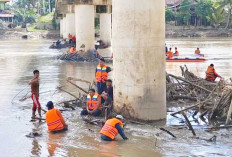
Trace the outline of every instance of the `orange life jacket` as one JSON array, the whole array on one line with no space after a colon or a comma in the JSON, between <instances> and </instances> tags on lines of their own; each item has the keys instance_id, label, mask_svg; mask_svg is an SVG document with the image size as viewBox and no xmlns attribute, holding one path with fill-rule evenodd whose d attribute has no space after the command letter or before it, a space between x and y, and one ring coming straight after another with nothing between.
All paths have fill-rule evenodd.
<instances>
[{"instance_id":1,"label":"orange life jacket","mask_svg":"<svg viewBox=\"0 0 232 157\"><path fill-rule=\"evenodd\" d=\"M106 71L107 67L105 64L102 68L100 65L100 63L97 67L96 76L96 82L99 82L106 83L106 81L108 78L108 73Z\"/></svg>"},{"instance_id":2,"label":"orange life jacket","mask_svg":"<svg viewBox=\"0 0 232 157\"><path fill-rule=\"evenodd\" d=\"M206 73L206 80L210 81L214 81L216 78L214 71L214 68L212 66L208 66Z\"/></svg>"},{"instance_id":3,"label":"orange life jacket","mask_svg":"<svg viewBox=\"0 0 232 157\"><path fill-rule=\"evenodd\" d=\"M88 93L87 99L88 107L89 110L95 110L98 106L97 107L98 102L98 98L99 94L97 93L95 93L91 99L91 97Z\"/></svg>"},{"instance_id":4,"label":"orange life jacket","mask_svg":"<svg viewBox=\"0 0 232 157\"><path fill-rule=\"evenodd\" d=\"M200 54L200 50L195 50L195 54Z\"/></svg>"},{"instance_id":5,"label":"orange life jacket","mask_svg":"<svg viewBox=\"0 0 232 157\"><path fill-rule=\"evenodd\" d=\"M57 114L57 109L54 108L49 110L46 112L46 121L48 128L49 131L55 131L62 130L64 127L59 116Z\"/></svg>"},{"instance_id":6,"label":"orange life jacket","mask_svg":"<svg viewBox=\"0 0 232 157\"><path fill-rule=\"evenodd\" d=\"M168 59L169 58L173 58L173 52L172 51L168 51L167 54Z\"/></svg>"},{"instance_id":7,"label":"orange life jacket","mask_svg":"<svg viewBox=\"0 0 232 157\"><path fill-rule=\"evenodd\" d=\"M73 47L70 48L70 53L75 53L75 48Z\"/></svg>"},{"instance_id":8,"label":"orange life jacket","mask_svg":"<svg viewBox=\"0 0 232 157\"><path fill-rule=\"evenodd\" d=\"M118 125L123 126L123 124L119 119L115 118L111 119L110 119L106 121L103 127L100 132L100 134L104 135L112 139L113 140L114 140L118 133L118 130L115 128L116 124L120 124Z\"/></svg>"},{"instance_id":9,"label":"orange life jacket","mask_svg":"<svg viewBox=\"0 0 232 157\"><path fill-rule=\"evenodd\" d=\"M179 56L179 53L176 49L175 54L177 56Z\"/></svg>"}]
</instances>

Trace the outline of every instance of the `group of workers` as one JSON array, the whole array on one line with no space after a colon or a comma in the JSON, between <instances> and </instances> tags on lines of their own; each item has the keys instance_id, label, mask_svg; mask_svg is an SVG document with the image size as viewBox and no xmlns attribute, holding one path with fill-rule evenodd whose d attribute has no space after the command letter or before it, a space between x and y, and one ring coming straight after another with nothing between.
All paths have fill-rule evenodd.
<instances>
[{"instance_id":1,"label":"group of workers","mask_svg":"<svg viewBox=\"0 0 232 157\"><path fill-rule=\"evenodd\" d=\"M113 91L112 80L108 78L108 73L113 70L113 69L106 65L104 58L101 58L96 68L95 76L96 80L97 91L94 89L90 89L87 97L86 108L83 109L80 114L83 115L91 115L95 117L101 115L102 109L102 105L107 106L112 105L113 99ZM119 133L124 140L129 139L125 135L123 129L123 116L118 115L114 118L108 119L105 123L100 132L100 136L102 140L113 141L117 135ZM49 101L46 106L48 110L46 113L46 121L49 131L53 133L62 132L67 130L68 126L65 122L60 111L57 109L55 109L52 101ZM41 106L39 102L39 73L38 69L33 71L34 77L30 82L32 95L31 96L33 103L32 114L32 118L35 118L35 113L37 109L40 117L41 117ZM72 80L74 81L79 79L68 77L67 79L68 81Z\"/></svg>"},{"instance_id":2,"label":"group of workers","mask_svg":"<svg viewBox=\"0 0 232 157\"><path fill-rule=\"evenodd\" d=\"M178 47L175 47L175 51L173 54L171 46L168 51L168 49L166 45L165 44L165 49L166 57L169 59L173 59L174 56L178 56L177 57L179 56L179 52L177 48ZM198 47L195 51L195 54L199 56L204 56L200 53L200 49Z\"/></svg>"}]
</instances>

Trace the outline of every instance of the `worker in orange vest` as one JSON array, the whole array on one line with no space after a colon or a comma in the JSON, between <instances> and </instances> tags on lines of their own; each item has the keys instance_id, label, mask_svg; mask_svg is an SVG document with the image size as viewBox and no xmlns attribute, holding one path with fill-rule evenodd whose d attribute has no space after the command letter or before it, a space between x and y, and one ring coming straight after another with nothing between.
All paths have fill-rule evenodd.
<instances>
[{"instance_id":1,"label":"worker in orange vest","mask_svg":"<svg viewBox=\"0 0 232 157\"><path fill-rule=\"evenodd\" d=\"M111 70L112 72L112 68L109 67L105 65L105 61L104 58L101 58L98 65L97 66L95 76L97 84L97 90L98 94L101 94L105 89L106 91L107 86L106 88L106 82L108 78L108 74Z\"/></svg>"},{"instance_id":2,"label":"worker in orange vest","mask_svg":"<svg viewBox=\"0 0 232 157\"><path fill-rule=\"evenodd\" d=\"M123 129L123 124L122 119L123 121L123 116L119 115L117 115L116 118L108 119L105 123L100 132L101 135L101 139L107 141L111 141L115 140L115 137L117 136L118 132L124 140L125 140L129 139L125 136Z\"/></svg>"},{"instance_id":3,"label":"worker in orange vest","mask_svg":"<svg viewBox=\"0 0 232 157\"><path fill-rule=\"evenodd\" d=\"M89 114L95 116L95 117L100 115L101 113L101 96L97 93L96 93L94 89L90 89L89 91L89 95L88 93L87 98L86 109L84 109L81 111L81 115L87 115Z\"/></svg>"},{"instance_id":4,"label":"worker in orange vest","mask_svg":"<svg viewBox=\"0 0 232 157\"><path fill-rule=\"evenodd\" d=\"M169 48L169 51L167 53L167 57L168 59L172 59L173 57L173 55L172 48Z\"/></svg>"},{"instance_id":5,"label":"worker in orange vest","mask_svg":"<svg viewBox=\"0 0 232 157\"><path fill-rule=\"evenodd\" d=\"M76 53L76 50L74 46L71 46L69 52L70 54L75 53Z\"/></svg>"},{"instance_id":6,"label":"worker in orange vest","mask_svg":"<svg viewBox=\"0 0 232 157\"><path fill-rule=\"evenodd\" d=\"M68 125L65 122L61 113L58 109L55 109L52 101L49 101L46 106L47 106L48 110L46 113L46 121L48 128L48 130L52 132L53 133L55 133L65 131L68 129Z\"/></svg>"},{"instance_id":7,"label":"worker in orange vest","mask_svg":"<svg viewBox=\"0 0 232 157\"><path fill-rule=\"evenodd\" d=\"M200 51L198 47L195 51L195 54L200 55Z\"/></svg>"},{"instance_id":8,"label":"worker in orange vest","mask_svg":"<svg viewBox=\"0 0 232 157\"><path fill-rule=\"evenodd\" d=\"M222 78L219 74L217 74L214 68L214 64L210 64L210 66L208 66L206 73L206 80L214 82L212 81L216 81L215 80L217 77Z\"/></svg>"},{"instance_id":9,"label":"worker in orange vest","mask_svg":"<svg viewBox=\"0 0 232 157\"><path fill-rule=\"evenodd\" d=\"M179 50L178 52L177 47L175 47L175 51L174 56L179 56Z\"/></svg>"}]
</instances>

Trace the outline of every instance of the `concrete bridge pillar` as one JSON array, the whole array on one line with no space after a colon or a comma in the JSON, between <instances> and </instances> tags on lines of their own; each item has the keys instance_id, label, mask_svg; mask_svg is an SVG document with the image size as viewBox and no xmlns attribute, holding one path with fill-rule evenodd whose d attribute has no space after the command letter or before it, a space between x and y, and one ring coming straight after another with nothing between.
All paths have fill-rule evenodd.
<instances>
[{"instance_id":1,"label":"concrete bridge pillar","mask_svg":"<svg viewBox=\"0 0 232 157\"><path fill-rule=\"evenodd\" d=\"M75 5L75 9L76 31L76 46L77 50L84 49L80 47L84 44L85 46L85 51L90 51L92 52L94 48L95 38L94 19L94 5Z\"/></svg>"},{"instance_id":2,"label":"concrete bridge pillar","mask_svg":"<svg viewBox=\"0 0 232 157\"><path fill-rule=\"evenodd\" d=\"M63 19L60 19L60 37L63 37Z\"/></svg>"},{"instance_id":3,"label":"concrete bridge pillar","mask_svg":"<svg viewBox=\"0 0 232 157\"><path fill-rule=\"evenodd\" d=\"M63 36L64 40L66 38L68 38L67 30L66 25L66 17L63 17Z\"/></svg>"},{"instance_id":4,"label":"concrete bridge pillar","mask_svg":"<svg viewBox=\"0 0 232 157\"><path fill-rule=\"evenodd\" d=\"M72 35L76 35L75 24L75 13L67 13L66 16L66 30L67 36L67 38L69 33Z\"/></svg>"},{"instance_id":5,"label":"concrete bridge pillar","mask_svg":"<svg viewBox=\"0 0 232 157\"><path fill-rule=\"evenodd\" d=\"M111 27L112 29L111 24L111 13L101 13L100 16L100 37L103 42L108 45L111 45Z\"/></svg>"},{"instance_id":6,"label":"concrete bridge pillar","mask_svg":"<svg viewBox=\"0 0 232 157\"><path fill-rule=\"evenodd\" d=\"M135 119L148 120L158 120L166 118L166 98L165 55L164 51L165 41L165 0L113 0L113 19L112 42L114 57L113 67L114 67L113 73L114 81L114 105L116 112L122 113L124 115Z\"/></svg>"}]
</instances>

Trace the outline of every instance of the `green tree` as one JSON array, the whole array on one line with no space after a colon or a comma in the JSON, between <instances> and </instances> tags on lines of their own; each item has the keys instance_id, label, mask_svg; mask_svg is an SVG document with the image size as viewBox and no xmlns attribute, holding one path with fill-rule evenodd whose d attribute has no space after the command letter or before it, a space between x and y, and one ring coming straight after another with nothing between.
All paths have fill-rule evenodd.
<instances>
[{"instance_id":1,"label":"green tree","mask_svg":"<svg viewBox=\"0 0 232 157\"><path fill-rule=\"evenodd\" d=\"M17 20L19 24L21 24L24 29L26 27L26 23L31 23L35 22L35 15L36 15L34 11L34 10L31 9L27 10L20 8L14 8L13 11L15 15L15 19Z\"/></svg>"},{"instance_id":2,"label":"green tree","mask_svg":"<svg viewBox=\"0 0 232 157\"><path fill-rule=\"evenodd\" d=\"M208 25L207 24L208 19L206 17L211 15L212 13L213 4L212 0L201 0L197 3L196 7L195 12L198 17L200 17L201 20L204 25Z\"/></svg>"},{"instance_id":3,"label":"green tree","mask_svg":"<svg viewBox=\"0 0 232 157\"><path fill-rule=\"evenodd\" d=\"M182 19L183 23L184 24L188 25L189 24L190 16L191 18L190 9L190 4L189 0L184 0L180 5L180 15L177 15L177 17L180 16L178 17L182 16L183 20Z\"/></svg>"},{"instance_id":4,"label":"green tree","mask_svg":"<svg viewBox=\"0 0 232 157\"><path fill-rule=\"evenodd\" d=\"M225 12L224 8L216 8L214 7L210 10L212 10L212 13L210 15L206 17L211 23L214 28L218 28L218 27L221 23L225 21Z\"/></svg>"},{"instance_id":5,"label":"green tree","mask_svg":"<svg viewBox=\"0 0 232 157\"><path fill-rule=\"evenodd\" d=\"M216 5L218 5L218 8L226 8L228 11L228 15L226 25L225 29L226 27L227 29L230 25L231 20L230 22L231 17L230 19L231 15L232 7L232 0L217 0Z\"/></svg>"},{"instance_id":6,"label":"green tree","mask_svg":"<svg viewBox=\"0 0 232 157\"><path fill-rule=\"evenodd\" d=\"M168 21L174 21L175 19L175 15L172 10L168 9L166 9L165 14L165 20Z\"/></svg>"}]
</instances>

